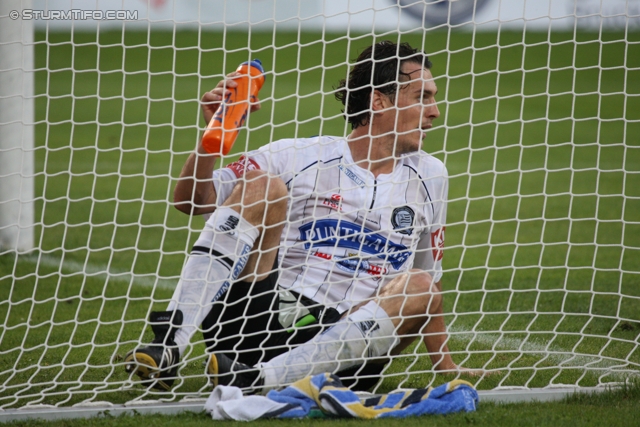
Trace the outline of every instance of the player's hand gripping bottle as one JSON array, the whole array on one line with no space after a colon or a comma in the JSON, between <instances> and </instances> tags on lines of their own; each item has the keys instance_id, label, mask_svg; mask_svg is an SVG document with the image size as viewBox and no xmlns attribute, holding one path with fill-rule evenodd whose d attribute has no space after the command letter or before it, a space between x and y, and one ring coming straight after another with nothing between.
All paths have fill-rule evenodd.
<instances>
[{"instance_id":1,"label":"player's hand gripping bottle","mask_svg":"<svg viewBox=\"0 0 640 427\"><path fill-rule=\"evenodd\" d=\"M249 112L251 102L256 102L258 93L265 81L264 70L260 61L256 59L252 61L243 63L236 70L240 75L234 78L237 83L236 88L229 88L230 93L226 94L220 106L210 121L202 139L202 146L208 153L225 155L229 153Z\"/></svg>"}]
</instances>

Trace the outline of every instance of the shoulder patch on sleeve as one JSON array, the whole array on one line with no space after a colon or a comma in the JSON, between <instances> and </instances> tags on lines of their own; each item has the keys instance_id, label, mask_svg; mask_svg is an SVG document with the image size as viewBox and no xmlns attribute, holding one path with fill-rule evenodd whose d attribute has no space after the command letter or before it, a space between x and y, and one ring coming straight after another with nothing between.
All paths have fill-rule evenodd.
<instances>
[{"instance_id":1,"label":"shoulder patch on sleeve","mask_svg":"<svg viewBox=\"0 0 640 427\"><path fill-rule=\"evenodd\" d=\"M259 165L253 160L243 155L235 162L229 164L225 167L231 169L236 176L238 178L242 177L247 171L256 170L260 169Z\"/></svg>"},{"instance_id":2,"label":"shoulder patch on sleeve","mask_svg":"<svg viewBox=\"0 0 640 427\"><path fill-rule=\"evenodd\" d=\"M445 226L431 233L431 244L433 255L434 261L438 261L442 260L443 256L445 238L444 236L445 230Z\"/></svg>"}]
</instances>

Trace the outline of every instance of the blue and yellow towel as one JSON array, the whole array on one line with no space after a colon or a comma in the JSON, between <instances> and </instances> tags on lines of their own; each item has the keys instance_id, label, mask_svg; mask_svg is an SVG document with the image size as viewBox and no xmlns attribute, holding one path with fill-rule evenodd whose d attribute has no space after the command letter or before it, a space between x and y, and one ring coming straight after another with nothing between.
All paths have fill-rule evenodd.
<instances>
[{"instance_id":1,"label":"blue and yellow towel","mask_svg":"<svg viewBox=\"0 0 640 427\"><path fill-rule=\"evenodd\" d=\"M220 386L215 389L205 405L205 409L215 419L252 420L262 418L301 418L321 415L335 417L371 419L390 417L399 418L431 414L446 414L464 411L469 412L474 411L478 403L478 394L472 385L466 381L456 380L434 388L407 390L372 397L362 398L344 386L336 376L326 373L305 378L280 391L271 391L266 396L243 396L238 388Z\"/></svg>"}]
</instances>

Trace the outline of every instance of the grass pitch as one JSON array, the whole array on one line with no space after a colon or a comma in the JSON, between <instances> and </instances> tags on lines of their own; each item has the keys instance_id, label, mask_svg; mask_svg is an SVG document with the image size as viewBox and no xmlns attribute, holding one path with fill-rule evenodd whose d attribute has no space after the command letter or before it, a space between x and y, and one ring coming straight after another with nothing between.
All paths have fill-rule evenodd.
<instances>
[{"instance_id":1,"label":"grass pitch","mask_svg":"<svg viewBox=\"0 0 640 427\"><path fill-rule=\"evenodd\" d=\"M150 310L165 309L189 249L203 224L201 218L188 218L170 206L172 190L184 160L193 149L203 127L197 100L238 64L250 58L260 58L269 74L261 94L262 110L252 115L228 162L242 152L279 138L320 134L343 135L348 132L331 92L347 71L346 63L371 42L371 37L305 33L252 33L142 32L66 33L36 33L36 177L38 250L28 254L0 253L0 408L39 403L69 405L87 400L121 403L140 398L173 399L207 394L202 365L204 347L195 343L172 393L149 391L129 382L121 362L126 351L152 338L144 322ZM428 33L403 38L431 53L441 101L441 124L430 132L423 148L446 162L451 177L444 284L454 360L467 366L499 370L499 374L473 381L480 390L503 386L542 387L555 384L595 385L623 379L640 371L640 49L638 33ZM439 384L455 376L433 374L423 346L418 346L392 364L377 391Z\"/></svg>"}]
</instances>

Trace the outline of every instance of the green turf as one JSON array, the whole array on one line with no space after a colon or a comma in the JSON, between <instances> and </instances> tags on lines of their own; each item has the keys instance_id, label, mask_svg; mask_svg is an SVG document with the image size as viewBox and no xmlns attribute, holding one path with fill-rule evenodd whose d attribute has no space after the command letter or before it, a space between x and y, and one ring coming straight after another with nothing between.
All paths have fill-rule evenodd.
<instances>
[{"instance_id":1,"label":"green turf","mask_svg":"<svg viewBox=\"0 0 640 427\"><path fill-rule=\"evenodd\" d=\"M476 412L400 419L368 420L334 419L276 420L258 420L251 422L251 426L262 427L338 426L345 427L377 426L378 421L386 427L420 427L426 425L437 427L478 426L524 426L538 427L542 426L565 427L599 427L604 425L614 427L627 427L637 425L636 421L640 413L640 387L636 382L618 389L594 394L576 394L558 402L536 402L509 404L498 404L491 402L480 402ZM151 415L145 416L139 415L114 417L107 414L98 418L60 421L37 421L33 420L9 423L7 425L13 427L100 427L117 425L123 427L136 427L142 425L152 425L188 427L205 425L214 422L204 413L184 413L172 416ZM246 423L226 421L225 426L235 427Z\"/></svg>"},{"instance_id":2,"label":"green turf","mask_svg":"<svg viewBox=\"0 0 640 427\"><path fill-rule=\"evenodd\" d=\"M180 214L169 204L176 176L203 128L197 100L225 74L249 58L260 58L269 73L261 95L263 109L249 118L250 132L242 133L234 149L235 154L285 136L344 135L347 130L331 91L346 74L346 62L372 41L370 36L348 38L337 34L257 33L140 32L36 33L36 136L37 252L21 255L0 253L0 407L15 407L30 403L69 405L87 399L122 403L135 398L171 398L208 393L202 373L203 345L196 343L173 394L149 393L128 383L121 364L124 354L138 342L151 339L144 320L150 310L164 308L203 220ZM424 149L445 161L451 177L444 284L454 360L467 366L501 370L495 376L472 380L479 389L506 386L543 387L552 384L592 385L621 379L640 369L640 44L640 33L431 33L406 35L404 39L431 52L441 103L440 125L429 133ZM422 345L393 364L378 391L443 383L454 375L434 375Z\"/></svg>"}]
</instances>

